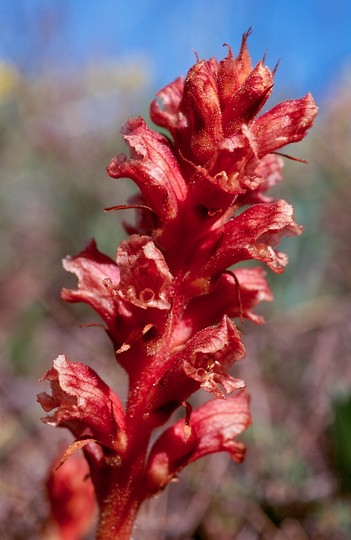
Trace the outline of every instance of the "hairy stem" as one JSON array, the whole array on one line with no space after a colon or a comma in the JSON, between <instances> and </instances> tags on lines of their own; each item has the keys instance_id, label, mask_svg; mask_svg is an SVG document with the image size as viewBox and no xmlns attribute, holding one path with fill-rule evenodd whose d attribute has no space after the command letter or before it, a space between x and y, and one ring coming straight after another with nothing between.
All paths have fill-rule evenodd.
<instances>
[{"instance_id":1,"label":"hairy stem","mask_svg":"<svg viewBox=\"0 0 351 540\"><path fill-rule=\"evenodd\" d=\"M129 420L127 424L127 448L121 457L121 462L113 466L109 466L105 472L103 484L104 492L99 501L100 514L97 531L97 540L130 540L132 533L133 527L139 508L145 497L144 475L146 458L148 445L153 426L148 423L144 415L144 400L140 398L139 392L130 392L126 415Z\"/></svg>"},{"instance_id":2,"label":"hairy stem","mask_svg":"<svg viewBox=\"0 0 351 540\"><path fill-rule=\"evenodd\" d=\"M109 492L105 499L100 503L100 514L97 532L97 540L130 540L135 519L142 500L142 485L140 481L143 476L143 470L144 460L140 458L139 463L134 463L129 467L125 466L115 474L111 475Z\"/></svg>"}]
</instances>

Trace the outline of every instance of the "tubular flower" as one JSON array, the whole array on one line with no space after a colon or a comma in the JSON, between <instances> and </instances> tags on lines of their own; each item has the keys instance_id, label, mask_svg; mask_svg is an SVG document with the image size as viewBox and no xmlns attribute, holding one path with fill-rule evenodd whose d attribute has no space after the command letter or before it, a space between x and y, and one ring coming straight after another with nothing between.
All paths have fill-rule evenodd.
<instances>
[{"instance_id":1,"label":"tubular flower","mask_svg":"<svg viewBox=\"0 0 351 540\"><path fill-rule=\"evenodd\" d=\"M75 290L64 289L61 296L68 302L86 302L98 313L113 344L116 359L129 375L129 391L125 410L115 393L86 365L70 363L61 355L42 379L51 383L52 396L42 392L38 398L45 411L53 413L42 420L47 423L69 428L76 439L66 457L81 447L87 459L100 510L98 539L130 538L134 520L142 501L164 488L184 466L209 453L227 450L238 463L244 456L244 445L235 439L251 422L245 383L230 373L236 362L244 357L245 351L237 324L231 319L247 319L261 324L264 318L253 311L259 302L273 300L262 267L229 268L246 260L255 260L277 273L283 272L288 257L276 249L283 237L301 234L302 228L294 222L292 207L284 200L276 201L266 192L282 179L283 158L275 152L286 145L301 140L312 125L317 109L311 96L284 102L261 115L262 109L272 92L274 73L262 61L253 67L247 47L248 33L243 36L240 53L235 58L229 46L227 56L220 62L214 59L197 61L184 79L179 78L158 93L150 108L152 122L169 131L168 137L148 127L142 118L130 119L121 130L129 154L118 154L106 169L112 178L130 177L141 190L128 204L111 208L136 208L136 224L125 226L131 236L120 244L114 260L99 252L93 240L78 256L65 258L64 267L79 279ZM175 410L185 406L185 417L166 430L149 450L152 431L169 420ZM193 412L188 399L201 388L215 396L207 403Z\"/></svg>"},{"instance_id":2,"label":"tubular flower","mask_svg":"<svg viewBox=\"0 0 351 540\"><path fill-rule=\"evenodd\" d=\"M54 366L40 379L50 381L52 396L44 392L38 395L38 400L46 413L56 409L53 415L44 417L43 422L56 426L69 428L76 438L91 437L103 445L117 449L119 444L123 443L125 428L125 420L123 407L118 397L97 375L93 370L84 364L70 362L62 354L54 362Z\"/></svg>"},{"instance_id":3,"label":"tubular flower","mask_svg":"<svg viewBox=\"0 0 351 540\"><path fill-rule=\"evenodd\" d=\"M166 430L156 441L151 450L146 469L146 476L149 490L153 493L163 488L188 464L206 455L221 451L227 451L235 462L242 462L245 456L245 446L241 443L237 442L233 439L248 427L251 421L248 409L248 393L242 391L226 400L213 400L208 402L192 412L189 429L187 429L186 421L182 419Z\"/></svg>"}]
</instances>

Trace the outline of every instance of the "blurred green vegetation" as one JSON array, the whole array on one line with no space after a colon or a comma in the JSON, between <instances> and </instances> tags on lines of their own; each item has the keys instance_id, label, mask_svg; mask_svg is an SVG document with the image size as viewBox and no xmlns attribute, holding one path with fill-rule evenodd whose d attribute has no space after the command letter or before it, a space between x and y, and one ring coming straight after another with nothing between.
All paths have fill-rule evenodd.
<instances>
[{"instance_id":1,"label":"blurred green vegetation","mask_svg":"<svg viewBox=\"0 0 351 540\"><path fill-rule=\"evenodd\" d=\"M349 394L345 396L339 396L334 400L333 405L334 416L330 428L331 432L332 448L334 463L337 472L340 489L345 493L351 493L351 395Z\"/></svg>"},{"instance_id":2,"label":"blurred green vegetation","mask_svg":"<svg viewBox=\"0 0 351 540\"><path fill-rule=\"evenodd\" d=\"M285 180L274 192L295 204L297 221L305 226L304 236L285 241L282 248L290 253L290 263L284 275L269 277L276 302L263 308L268 322L265 327L243 326L247 357L240 368L252 396L253 425L246 438L249 448L246 463L236 467L223 455L214 456L190 467L179 482L145 507L139 521L140 538L241 540L260 539L306 539L345 540L351 536L351 373L350 324L351 258L349 239L351 228L350 198L351 82L347 75L334 88L307 140L286 152L309 161L308 165L286 160ZM10 65L0 64L0 141L1 175L0 193L1 293L0 338L2 361L0 369L1 393L0 511L1 539L40 539L40 528L47 512L42 483L64 435L40 424L41 411L35 404L35 394L42 389L35 381L59 353L65 352L70 359L92 363L102 376L109 376L118 392L125 393L125 379L113 364L109 342L99 328L80 329L80 323L96 321L94 314L82 306L65 305L58 299L61 287L74 283L74 278L62 272L60 258L80 251L91 237L97 238L100 249L112 256L124 233L120 222L128 216L104 213L103 208L125 202L133 188L130 181L112 181L103 170L113 156L124 149L118 133L120 124L130 115L145 114L151 97L142 66L95 63L81 72L62 76L45 70L31 80Z\"/></svg>"}]
</instances>

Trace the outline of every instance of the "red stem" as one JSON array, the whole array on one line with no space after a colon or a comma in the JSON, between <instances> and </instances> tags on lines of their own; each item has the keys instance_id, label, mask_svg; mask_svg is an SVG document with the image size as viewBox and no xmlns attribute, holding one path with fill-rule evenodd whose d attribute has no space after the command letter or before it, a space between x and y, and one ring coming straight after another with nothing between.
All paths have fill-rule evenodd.
<instances>
[{"instance_id":1,"label":"red stem","mask_svg":"<svg viewBox=\"0 0 351 540\"><path fill-rule=\"evenodd\" d=\"M131 538L134 522L142 500L140 478L143 478L143 472L144 460L140 458L139 463L133 463L131 467L127 467L126 464L115 474L111 474L110 488L109 493L100 505L100 514L97 532L97 540L128 540Z\"/></svg>"},{"instance_id":2,"label":"red stem","mask_svg":"<svg viewBox=\"0 0 351 540\"><path fill-rule=\"evenodd\" d=\"M140 430L142 420L137 422L135 416L132 423L134 428L127 433L128 441L128 445L126 451L122 457L122 463L113 467L108 467L107 476L103 480L104 497L99 502L100 510L100 514L97 532L97 540L130 540L135 519L140 506L145 496L143 482L144 484L144 473L146 453L151 430L149 426L144 424Z\"/></svg>"},{"instance_id":3,"label":"red stem","mask_svg":"<svg viewBox=\"0 0 351 540\"><path fill-rule=\"evenodd\" d=\"M158 373L157 364L160 359L168 356L171 341L173 326L181 316L184 309L183 297L175 294L175 298L182 299L173 305L173 312L172 323L164 340L164 346L160 348L152 363L154 367L151 378L147 376L145 372L139 373L135 380L130 379L130 387L126 415L127 437L127 447L124 454L121 458L121 464L107 469L102 480L104 496L99 500L100 514L97 532L97 540L130 540L134 524L139 508L146 496L144 481L145 464L150 436L155 426L153 418L145 415L147 409L146 404L150 399L153 380L157 381ZM176 288L181 280L177 281Z\"/></svg>"},{"instance_id":4,"label":"red stem","mask_svg":"<svg viewBox=\"0 0 351 540\"><path fill-rule=\"evenodd\" d=\"M139 384L133 384L133 388L130 389L126 413L127 437L127 446L121 457L121 463L106 469L98 482L102 484L103 496L99 497L100 514L97 531L97 540L130 540L135 520L141 504L145 498L145 489L144 480L145 464L150 436L154 427L150 418L145 417L145 402L148 396L147 388L143 388L141 380Z\"/></svg>"}]
</instances>

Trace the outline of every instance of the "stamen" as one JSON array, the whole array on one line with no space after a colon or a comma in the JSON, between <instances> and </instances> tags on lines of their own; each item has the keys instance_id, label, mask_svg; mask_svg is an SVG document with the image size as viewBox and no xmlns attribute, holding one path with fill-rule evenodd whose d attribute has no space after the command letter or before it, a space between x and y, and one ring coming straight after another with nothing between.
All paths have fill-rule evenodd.
<instances>
[{"instance_id":1,"label":"stamen","mask_svg":"<svg viewBox=\"0 0 351 540\"><path fill-rule=\"evenodd\" d=\"M101 329L106 330L106 326L100 323L83 323L78 326L81 328L85 328L92 327L103 328Z\"/></svg>"},{"instance_id":2,"label":"stamen","mask_svg":"<svg viewBox=\"0 0 351 540\"><path fill-rule=\"evenodd\" d=\"M302 163L307 164L308 164L308 161L303 159L288 155L288 154L283 153L276 151L271 153L291 160Z\"/></svg>"},{"instance_id":3,"label":"stamen","mask_svg":"<svg viewBox=\"0 0 351 540\"><path fill-rule=\"evenodd\" d=\"M239 314L240 322L243 323L244 318L243 314L243 310L241 298L240 285L239 281L235 273L230 270L226 270L224 273L229 275L232 276L235 282L236 286L237 300L239 308Z\"/></svg>"},{"instance_id":4,"label":"stamen","mask_svg":"<svg viewBox=\"0 0 351 540\"><path fill-rule=\"evenodd\" d=\"M150 207L146 205L140 204L128 204L126 205L118 205L110 207L104 209L104 212L116 211L117 210L136 209L141 209L148 210L153 213L157 213Z\"/></svg>"},{"instance_id":5,"label":"stamen","mask_svg":"<svg viewBox=\"0 0 351 540\"><path fill-rule=\"evenodd\" d=\"M184 428L184 437L186 443L189 438L191 433L190 419L192 411L192 406L189 402L185 401L184 400L181 404L185 407L186 411L185 421Z\"/></svg>"}]
</instances>

